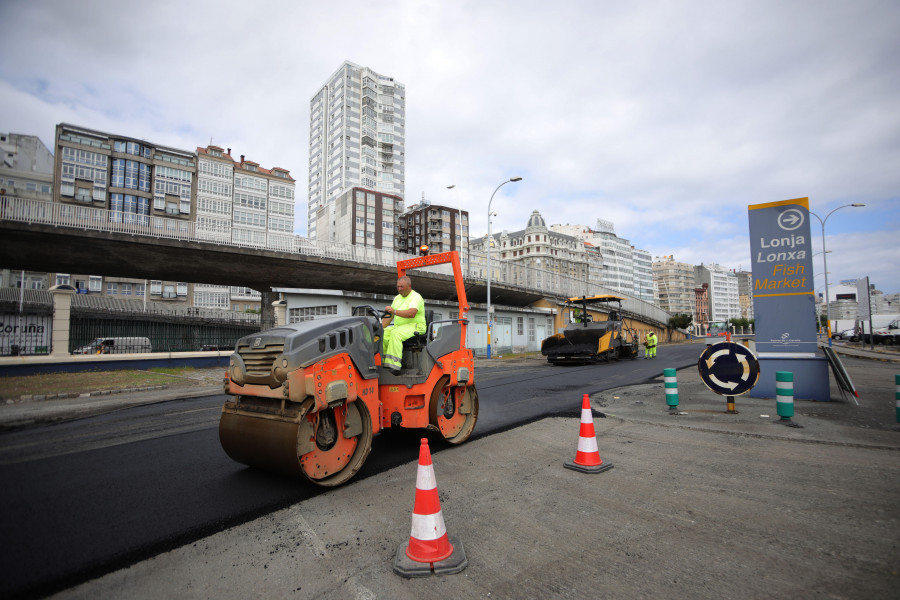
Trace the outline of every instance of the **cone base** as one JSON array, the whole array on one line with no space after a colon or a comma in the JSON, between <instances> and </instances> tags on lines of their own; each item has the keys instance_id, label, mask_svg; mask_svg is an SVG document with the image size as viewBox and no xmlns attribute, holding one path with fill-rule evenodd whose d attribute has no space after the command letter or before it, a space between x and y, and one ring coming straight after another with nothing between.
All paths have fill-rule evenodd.
<instances>
[{"instance_id":1,"label":"cone base","mask_svg":"<svg viewBox=\"0 0 900 600\"><path fill-rule=\"evenodd\" d=\"M599 465L591 466L580 465L573 460L569 460L564 463L564 467L570 469L585 473L589 473L594 474L604 472L614 467L611 463L604 463Z\"/></svg>"},{"instance_id":2,"label":"cone base","mask_svg":"<svg viewBox=\"0 0 900 600\"><path fill-rule=\"evenodd\" d=\"M432 575L456 574L462 571L467 567L468 563L462 543L456 536L448 535L448 539L453 547L453 553L447 558L441 561L430 563L417 562L409 558L406 553L409 541L404 542L398 549L393 566L393 570L397 574L407 578L420 577L426 577Z\"/></svg>"}]
</instances>

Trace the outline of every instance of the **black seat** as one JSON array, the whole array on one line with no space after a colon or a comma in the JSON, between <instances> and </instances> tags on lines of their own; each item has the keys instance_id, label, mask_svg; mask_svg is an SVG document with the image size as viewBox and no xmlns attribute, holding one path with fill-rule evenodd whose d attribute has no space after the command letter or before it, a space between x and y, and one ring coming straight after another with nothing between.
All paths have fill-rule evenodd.
<instances>
[{"instance_id":1,"label":"black seat","mask_svg":"<svg viewBox=\"0 0 900 600\"><path fill-rule=\"evenodd\" d=\"M425 313L426 329L424 333L417 333L403 342L403 349L417 351L423 350L428 340L428 334L433 317L433 310L427 309L426 308Z\"/></svg>"}]
</instances>

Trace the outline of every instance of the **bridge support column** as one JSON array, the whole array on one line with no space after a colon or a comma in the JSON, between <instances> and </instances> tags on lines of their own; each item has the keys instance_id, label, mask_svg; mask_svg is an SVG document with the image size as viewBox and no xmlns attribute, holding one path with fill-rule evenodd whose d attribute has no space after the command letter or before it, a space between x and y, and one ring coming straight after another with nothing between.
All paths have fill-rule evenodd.
<instances>
[{"instance_id":1,"label":"bridge support column","mask_svg":"<svg viewBox=\"0 0 900 600\"><path fill-rule=\"evenodd\" d=\"M285 300L281 299L278 299L272 303L274 314L274 323L277 328L287 324L287 304Z\"/></svg>"},{"instance_id":2,"label":"bridge support column","mask_svg":"<svg viewBox=\"0 0 900 600\"><path fill-rule=\"evenodd\" d=\"M279 301L279 293L269 290L263 290L261 293L261 304L260 309L261 329L268 329L276 326L277 325L275 312L273 303Z\"/></svg>"},{"instance_id":3,"label":"bridge support column","mask_svg":"<svg viewBox=\"0 0 900 600\"><path fill-rule=\"evenodd\" d=\"M53 305L53 310L51 340L51 357L65 357L69 356L70 325L71 305L76 290L70 285L58 285L50 288Z\"/></svg>"}]
</instances>

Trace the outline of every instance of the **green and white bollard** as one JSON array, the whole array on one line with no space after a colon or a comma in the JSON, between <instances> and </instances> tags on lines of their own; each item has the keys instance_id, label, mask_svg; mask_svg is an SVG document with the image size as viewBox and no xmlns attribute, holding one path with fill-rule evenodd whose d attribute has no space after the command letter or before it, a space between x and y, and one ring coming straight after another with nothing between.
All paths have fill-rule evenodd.
<instances>
[{"instance_id":1,"label":"green and white bollard","mask_svg":"<svg viewBox=\"0 0 900 600\"><path fill-rule=\"evenodd\" d=\"M780 422L784 424L790 424L794 414L793 373L788 371L776 371L776 406L777 414L781 417Z\"/></svg>"},{"instance_id":2,"label":"green and white bollard","mask_svg":"<svg viewBox=\"0 0 900 600\"><path fill-rule=\"evenodd\" d=\"M678 410L679 399L676 372L676 368L664 368L665 396L667 405L668 405L670 414L677 414Z\"/></svg>"},{"instance_id":3,"label":"green and white bollard","mask_svg":"<svg viewBox=\"0 0 900 600\"><path fill-rule=\"evenodd\" d=\"M896 419L899 424L900 422L900 373L895 376L895 387L896 415Z\"/></svg>"}]
</instances>

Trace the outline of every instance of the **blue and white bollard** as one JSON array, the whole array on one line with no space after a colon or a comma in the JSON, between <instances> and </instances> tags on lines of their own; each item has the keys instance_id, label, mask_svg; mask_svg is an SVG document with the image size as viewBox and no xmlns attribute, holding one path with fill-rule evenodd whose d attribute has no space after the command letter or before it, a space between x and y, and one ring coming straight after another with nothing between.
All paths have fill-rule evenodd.
<instances>
[{"instance_id":1,"label":"blue and white bollard","mask_svg":"<svg viewBox=\"0 0 900 600\"><path fill-rule=\"evenodd\" d=\"M665 368L664 371L665 396L667 405L668 405L670 414L677 414L678 410L679 399L676 372L676 368Z\"/></svg>"},{"instance_id":2,"label":"blue and white bollard","mask_svg":"<svg viewBox=\"0 0 900 600\"><path fill-rule=\"evenodd\" d=\"M788 371L776 371L776 410L782 424L792 424L791 419L794 415L793 373Z\"/></svg>"}]
</instances>

